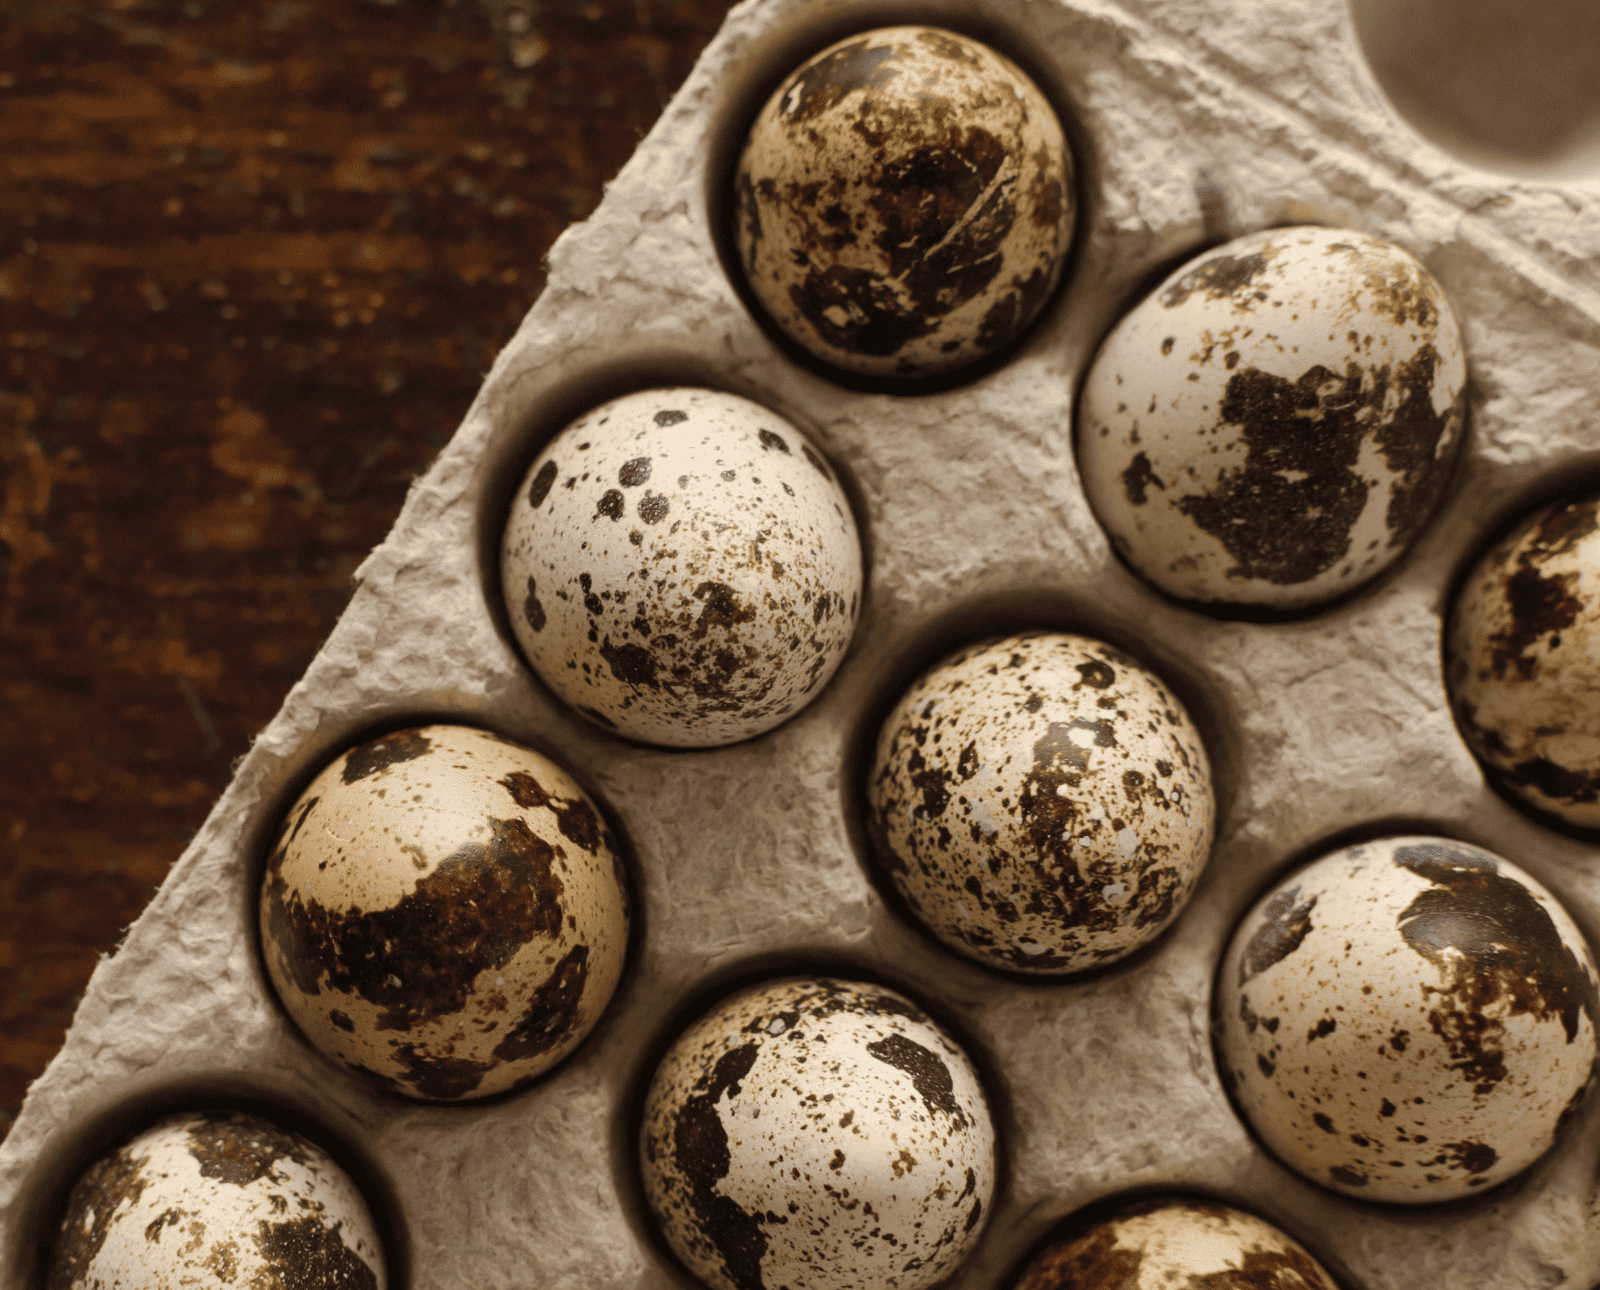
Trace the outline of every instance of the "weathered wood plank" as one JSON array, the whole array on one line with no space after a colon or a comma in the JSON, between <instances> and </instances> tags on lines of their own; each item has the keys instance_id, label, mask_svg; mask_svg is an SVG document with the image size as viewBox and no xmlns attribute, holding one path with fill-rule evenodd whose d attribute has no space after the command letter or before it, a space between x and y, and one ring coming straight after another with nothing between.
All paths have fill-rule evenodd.
<instances>
[{"instance_id":1,"label":"weathered wood plank","mask_svg":"<svg viewBox=\"0 0 1600 1290\"><path fill-rule=\"evenodd\" d=\"M0 27L0 840L0 1127L56 1050L88 973L140 910L229 777L229 768L304 669L345 602L351 570L387 530L410 482L450 436L487 366L542 286L541 257L565 225L588 214L723 17L725 0L394 0L235 0L24 0Z\"/></svg>"}]
</instances>

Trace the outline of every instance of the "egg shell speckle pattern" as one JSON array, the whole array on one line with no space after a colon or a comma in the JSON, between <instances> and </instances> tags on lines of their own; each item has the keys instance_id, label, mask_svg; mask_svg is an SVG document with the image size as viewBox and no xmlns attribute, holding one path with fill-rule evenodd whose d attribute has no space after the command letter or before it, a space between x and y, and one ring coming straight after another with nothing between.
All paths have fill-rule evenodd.
<instances>
[{"instance_id":1,"label":"egg shell speckle pattern","mask_svg":"<svg viewBox=\"0 0 1600 1290\"><path fill-rule=\"evenodd\" d=\"M853 36L814 56L781 84L753 123L738 169L736 235L739 258L756 297L786 335L823 361L863 375L911 377L943 373L985 356L1011 341L1035 318L1060 278L1073 227L1073 164L1056 114L1034 83L1006 57L967 37L932 27L894 27Z\"/></svg>"},{"instance_id":2,"label":"egg shell speckle pattern","mask_svg":"<svg viewBox=\"0 0 1600 1290\"><path fill-rule=\"evenodd\" d=\"M655 1072L646 1100L640 1147L647 1200L672 1248L696 1275L716 1290L913 1290L933 1285L951 1272L983 1233L996 1179L995 1137L985 1095L966 1055L908 999L881 986L820 978L788 978L745 989L722 1002L680 1035Z\"/></svg>"},{"instance_id":3,"label":"egg shell speckle pattern","mask_svg":"<svg viewBox=\"0 0 1600 1290\"><path fill-rule=\"evenodd\" d=\"M1511 179L1461 163L1408 130L1374 76L1373 26L1409 8L1380 0L944 0L918 10L844 0L751 0L732 5L691 72L688 53L719 15L700 6L635 5L654 30L625 33L572 7L496 0L499 18L529 29L462 30L475 5L355 6L388 28L453 27L402 59L392 39L371 71L404 71L377 90L357 79L332 166L236 135L242 173L185 145L213 190L281 161L285 174L402 188L372 268L403 276L404 263L545 282L529 312L444 326L459 364L386 343L413 293L344 331L340 352L388 389L391 374L485 372L481 390L362 567L335 629L233 770L203 772L208 711L223 738L239 731L226 710L239 667L273 667L283 579L256 554L229 551L367 458L350 414L319 437L286 403L184 329L182 338L235 406L212 408L210 481L224 493L199 519L212 544L172 578L143 581L165 601L265 574L259 640L236 660L191 634L186 653L155 623L91 642L105 663L137 674L174 744L160 757L221 797L163 812L207 818L178 856L168 844L105 811L138 764L59 766L96 749L47 721L29 732L38 806L68 809L67 831L45 830L18 791L5 819L17 906L83 925L91 892L48 882L59 859L88 860L102 892L136 894L140 878L173 860L154 899L95 967L59 1054L33 1083L0 1145L0 1288L40 1290L66 1189L139 1109L220 1097L293 1109L293 1122L325 1125L372 1172L368 1198L399 1290L698 1290L646 1204L639 1154L645 1094L661 1054L715 1002L752 982L805 972L882 981L911 994L978 1062L1004 1170L983 1203L981 1238L932 1290L1006 1290L1045 1240L1079 1232L1131 1198L1196 1193L1253 1212L1302 1240L1348 1290L1600 1290L1600 1098L1590 1095L1521 1174L1430 1205L1371 1200L1376 1184L1336 1191L1325 1162L1302 1178L1241 1115L1214 1038L1212 1000L1226 992L1234 1016L1271 974L1245 983L1222 972L1226 944L1257 897L1309 859L1387 833L1449 833L1511 858L1555 895L1600 952L1600 837L1522 811L1467 748L1446 692L1446 612L1473 563L1513 523L1558 496L1600 493L1600 173ZM1370 582L1310 612L1204 607L1156 587L1115 550L1083 487L1079 411L1090 363L1142 294L1187 262L1210 264L1228 238L1289 223L1342 226L1404 247L1434 275L1460 321L1470 375L1463 435L1435 509L1409 547ZM465 1103L406 1101L310 1043L268 979L257 901L277 832L297 794L347 747L407 722L486 724L553 757L590 793L624 844L635 915L624 979L591 1033L530 1085ZM529 609L527 580L503 591L500 543L536 457L569 422L650 386L702 385L743 394L793 422L845 488L867 554L861 613L844 663L783 726L703 753L633 741L567 705L529 666L514 620ZM1043 313L1013 343L940 378L852 376L787 340L745 284L735 178L746 134L766 96L832 41L886 23L938 23L1008 52L1047 92L1072 143L1080 202L1068 264ZM1108 967L1067 975L987 968L918 926L872 855L868 775L881 723L916 676L962 646L1040 628L1101 635L1153 668L1198 722L1213 762L1214 849L1184 910L1159 938ZM118 458L147 468L160 445L161 408L136 397L151 436L87 356L78 408L19 386L7 532L18 639L45 663L64 721L95 697L45 617L79 571L92 598L131 560L141 498L82 472ZM481 221L529 196L542 158L523 131L541 113L559 141L622 55L613 125L650 97L641 57L680 89L583 223L552 245L543 267L440 238L424 187L474 184ZM454 58L471 81L491 35L538 62L474 94L504 118L450 142L429 121L444 86L429 57ZM130 50L125 70L181 74L210 107L261 113L277 82L223 86L240 66ZM650 537L638 504L673 481L658 468L641 486L628 454L586 503L591 532ZM184 27L183 5L133 5L83 28L107 49L142 32ZM1377 1118L1471 1165L1510 1153L1498 1136ZM1311 1055L1353 1026L1342 1012L1256 1011ZM1531 1053L1505 996L1477 1011L1508 1072L1486 1110ZM1416 985L1403 1041L1457 1059L1427 1018L1474 1012ZM74 233L57 219L7 271L69 269ZM403 436L431 397L426 375L366 404ZM79 107L130 109L134 83L75 68ZM42 323L15 323L15 360L73 373L72 354L35 341ZM1428 79L1466 31L1459 4L1429 9L1440 56L1410 64ZM172 318L143 314L129 339L162 348L147 370L170 382ZM1142 370L1206 375L1163 331ZM1540 7L1556 53L1593 0ZM1147 508L1199 487L1152 462ZM92 64L96 49L61 24L78 10L30 6ZM1404 1055L1375 1045L1355 1071L1391 1081ZM188 258L209 274L236 243L203 235ZM1287 541L1322 540L1292 505L1271 518ZM310 265L288 264L313 323L322 294ZM265 317L228 272L240 332ZM316 42L316 19L285 28L279 52ZM1319 396L1306 425L1340 424L1346 405ZM1262 471L1269 504L1304 468ZM297 366L306 346L279 328L274 356ZM1347 1102L1306 1107L1345 1136ZM55 970L25 953L13 970L36 985ZM74 508L108 506L103 524L67 523ZM99 446L74 465L72 421ZM712 1181L716 1214L748 1213ZM1116 485L1140 487L1136 461L1116 465ZM534 613L557 602L539 568ZM391 477L395 453L379 454L366 479ZM84 316L127 305L100 291ZM1241 1055L1248 1080L1263 1080L1254 1048Z\"/></svg>"},{"instance_id":4,"label":"egg shell speckle pattern","mask_svg":"<svg viewBox=\"0 0 1600 1290\"><path fill-rule=\"evenodd\" d=\"M381 1290L387 1285L381 1245L365 1201L346 1173L323 1151L305 1139L256 1117L233 1112L202 1112L169 1117L93 1163L74 1185L53 1246L46 1290L240 1290L257 1287L296 1290Z\"/></svg>"},{"instance_id":5,"label":"egg shell speckle pattern","mask_svg":"<svg viewBox=\"0 0 1600 1290\"><path fill-rule=\"evenodd\" d=\"M435 725L394 733L347 751L319 774L290 810L268 864L260 902L260 928L267 969L286 1011L316 1048L408 1096L451 1101L502 1092L551 1068L576 1048L598 1020L622 975L629 929L627 880L616 845L592 802L566 773L542 755L475 728Z\"/></svg>"},{"instance_id":6,"label":"egg shell speckle pattern","mask_svg":"<svg viewBox=\"0 0 1600 1290\"><path fill-rule=\"evenodd\" d=\"M1597 1052L1595 974L1588 947L1569 917L1545 889L1509 862L1476 847L1444 838L1402 837L1347 847L1289 875L1254 907L1233 934L1213 996L1219 1067L1243 1113L1268 1148L1306 1177L1341 1192L1376 1201L1425 1202L1459 1197L1510 1178L1542 1155L1587 1091Z\"/></svg>"},{"instance_id":7,"label":"egg shell speckle pattern","mask_svg":"<svg viewBox=\"0 0 1600 1290\"><path fill-rule=\"evenodd\" d=\"M1108 644L1067 634L1027 634L979 645L948 659L920 678L898 703L879 734L869 789L869 826L878 860L915 916L944 944L987 965L1024 972L1070 972L1115 961L1156 937L1182 910L1210 854L1215 812L1209 762L1202 742L1182 704L1142 665Z\"/></svg>"},{"instance_id":8,"label":"egg shell speckle pattern","mask_svg":"<svg viewBox=\"0 0 1600 1290\"><path fill-rule=\"evenodd\" d=\"M1169 1290L1180 1286L1219 1290L1339 1290L1333 1279L1303 1247L1269 1223L1236 1209L1199 1200L1138 1201L1073 1238L1051 1244L1029 1263L1016 1290Z\"/></svg>"},{"instance_id":9,"label":"egg shell speckle pattern","mask_svg":"<svg viewBox=\"0 0 1600 1290\"><path fill-rule=\"evenodd\" d=\"M827 463L795 427L749 399L709 390L665 389L636 393L604 405L565 429L536 458L513 505L504 533L502 572L507 608L518 640L538 676L562 699L598 723L630 738L659 745L701 747L732 743L771 730L815 697L844 657L860 607L863 557L850 505Z\"/></svg>"},{"instance_id":10,"label":"egg shell speckle pattern","mask_svg":"<svg viewBox=\"0 0 1600 1290\"><path fill-rule=\"evenodd\" d=\"M1398 556L1419 530L1442 491L1462 429L1466 369L1459 329L1436 281L1407 252L1379 239L1348 230L1301 226L1254 233L1196 258L1171 276L1116 324L1093 361L1079 401L1078 459L1088 500L1119 551L1139 574L1176 598L1295 610L1333 599L1375 576Z\"/></svg>"},{"instance_id":11,"label":"egg shell speckle pattern","mask_svg":"<svg viewBox=\"0 0 1600 1290\"><path fill-rule=\"evenodd\" d=\"M1469 576L1455 604L1447 637L1447 679L1458 726L1472 751L1506 787L1527 802L1575 826L1600 829L1600 531L1600 500L1593 498L1541 508L1483 556Z\"/></svg>"}]
</instances>

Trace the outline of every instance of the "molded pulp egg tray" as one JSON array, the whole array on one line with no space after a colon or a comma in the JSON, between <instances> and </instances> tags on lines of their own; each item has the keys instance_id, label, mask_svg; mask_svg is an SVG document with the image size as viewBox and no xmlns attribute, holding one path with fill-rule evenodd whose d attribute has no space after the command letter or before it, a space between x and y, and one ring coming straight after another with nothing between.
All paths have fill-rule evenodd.
<instances>
[{"instance_id":1,"label":"molded pulp egg tray","mask_svg":"<svg viewBox=\"0 0 1600 1290\"><path fill-rule=\"evenodd\" d=\"M0 1154L0 1282L32 1288L70 1183L95 1155L164 1112L223 1104L252 1107L331 1146L363 1186L384 1234L393 1287L595 1289L694 1285L652 1229L634 1156L642 1088L656 1055L689 1018L739 983L801 970L882 981L914 997L965 1042L991 1091L1000 1139L1000 1180L988 1228L951 1287L1002 1287L1052 1225L1104 1198L1174 1190L1233 1203L1282 1226L1354 1288L1592 1286L1600 1276L1600 1098L1591 1097L1546 1156L1515 1181L1452 1204L1396 1207L1350 1200L1302 1180L1257 1145L1220 1084L1207 1015L1214 974L1232 927L1274 874L1342 842L1399 833L1440 833L1487 847L1532 871L1600 945L1600 857L1591 841L1540 824L1489 788L1452 722L1441 675L1440 624L1455 582L1489 536L1541 499L1600 476L1600 183L1510 179L1465 166L1403 125L1377 87L1346 5L1325 0L931 0L922 4L756 0L737 8L594 214L550 251L548 286L486 380L458 433L410 494L392 533L361 567L352 604L122 946L99 964L61 1053L36 1084ZM1250 230L1295 222L1354 228L1400 243L1436 275L1463 325L1470 374L1468 435L1440 505L1411 549L1377 581L1337 604L1279 621L1229 619L1170 602L1120 564L1084 499L1073 457L1073 398L1100 337L1145 289L1189 254ZM254 913L266 853L292 800L324 763L359 740L432 719L480 725L552 755L596 797L627 853L637 918L625 979L599 1027L566 1063L526 1089L479 1103L430 1105L393 1097L314 1051L285 1016L263 972ZM866 544L867 585L857 633L841 669L816 700L768 735L703 752L638 746L602 730L556 702L518 655L499 588L499 530L539 446L572 419L616 394L665 385L713 386L752 398L801 427L845 479ZM949 26L985 40L1027 68L1059 107L1077 157L1081 214L1062 288L1022 341L974 375L908 394L833 378L774 340L744 301L725 239L731 161L762 97L807 55L853 32L904 21ZM876 725L917 671L957 646L1028 627L1076 630L1132 651L1167 680L1194 712L1217 771L1218 841L1193 900L1167 935L1129 960L1088 977L1024 982L960 960L910 924L878 886L867 849L861 782Z\"/></svg>"}]
</instances>

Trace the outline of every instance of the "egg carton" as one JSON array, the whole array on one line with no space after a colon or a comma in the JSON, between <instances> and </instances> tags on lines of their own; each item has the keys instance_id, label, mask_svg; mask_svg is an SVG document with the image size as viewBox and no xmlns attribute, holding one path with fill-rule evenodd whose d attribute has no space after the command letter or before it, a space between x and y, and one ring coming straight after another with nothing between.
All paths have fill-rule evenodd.
<instances>
[{"instance_id":1,"label":"egg carton","mask_svg":"<svg viewBox=\"0 0 1600 1290\"><path fill-rule=\"evenodd\" d=\"M1355 1288L1591 1286L1600 1275L1600 1098L1591 1098L1548 1155L1515 1181L1460 1203L1405 1208L1352 1201L1304 1181L1257 1145L1218 1082L1207 1008L1230 929L1273 875L1340 842L1401 832L1446 833L1516 860L1557 895L1593 943L1600 943L1600 860L1591 841L1539 824L1491 790L1452 724L1441 675L1440 625L1454 580L1498 524L1600 467L1600 184L1511 178L1466 165L1416 135L1390 108L1365 58L1351 9L1322 0L925 0L751 0L734 11L593 216L553 246L546 289L496 363L453 440L411 491L392 532L360 568L351 605L125 941L99 963L61 1052L34 1086L0 1154L0 1281L39 1286L44 1244L76 1174L104 1148L166 1111L218 1104L254 1106L330 1145L365 1189L387 1244L392 1287L691 1287L651 1227L634 1158L642 1087L654 1058L688 1018L739 983L801 969L881 981L912 995L963 1040L988 1082L1001 1144L1000 1187L981 1243L948 1284L961 1289L1007 1285L1027 1252L1060 1220L1106 1197L1179 1190L1238 1205L1282 1226ZM1072 452L1073 397L1100 337L1159 274L1198 249L1259 227L1309 222L1359 229L1404 245L1432 270L1461 319L1469 363L1470 432L1442 503L1411 550L1379 580L1343 602L1284 622L1218 617L1164 599L1120 564L1084 499ZM638 921L624 983L598 1027L570 1060L526 1090L471 1105L433 1106L394 1098L311 1050L277 1004L260 959L254 912L266 852L295 794L339 751L367 737L430 719L481 725L552 755L598 798L628 852ZM497 580L499 534L515 488L539 447L572 418L619 393L662 385L707 385L753 398L799 426L832 460L853 498L868 561L858 633L841 669L815 702L772 732L734 747L689 752L628 744L564 708L531 676L514 646ZM1030 71L1059 106L1077 155L1083 211L1062 290L1005 361L913 397L832 379L777 343L743 301L724 238L731 160L762 96L807 55L852 32L903 21L949 26L990 42ZM919 669L954 647L1023 627L1072 629L1124 646L1156 669L1191 707L1214 760L1220 827L1194 900L1160 942L1110 970L1068 981L1017 981L956 958L906 922L875 883L863 822L863 758L882 716Z\"/></svg>"}]
</instances>

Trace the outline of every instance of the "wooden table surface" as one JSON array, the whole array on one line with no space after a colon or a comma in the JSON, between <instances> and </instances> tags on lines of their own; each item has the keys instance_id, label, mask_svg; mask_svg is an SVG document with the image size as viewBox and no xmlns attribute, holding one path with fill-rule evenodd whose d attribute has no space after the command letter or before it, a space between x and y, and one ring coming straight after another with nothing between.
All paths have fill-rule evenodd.
<instances>
[{"instance_id":1,"label":"wooden table surface","mask_svg":"<svg viewBox=\"0 0 1600 1290\"><path fill-rule=\"evenodd\" d=\"M562 228L590 212L726 14L727 0L12 0L0 22L0 842L0 1128L8 1129L28 1085L55 1054L92 968L144 906L346 604L352 570L388 530L408 487L452 434L490 363L542 287L541 259Z\"/></svg>"}]
</instances>

